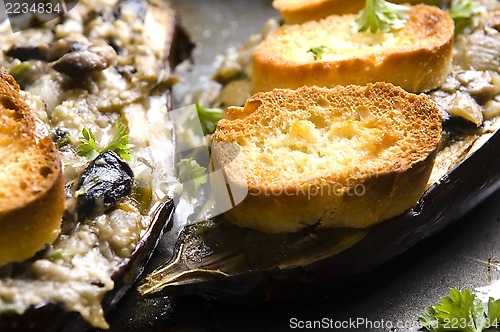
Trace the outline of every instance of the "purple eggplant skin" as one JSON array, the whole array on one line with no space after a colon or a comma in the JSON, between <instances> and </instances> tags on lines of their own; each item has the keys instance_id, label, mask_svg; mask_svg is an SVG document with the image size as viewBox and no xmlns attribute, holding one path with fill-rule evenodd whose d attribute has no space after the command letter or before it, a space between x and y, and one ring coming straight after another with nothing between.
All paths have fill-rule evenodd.
<instances>
[{"instance_id":1,"label":"purple eggplant skin","mask_svg":"<svg viewBox=\"0 0 500 332\"><path fill-rule=\"evenodd\" d=\"M463 216L500 188L500 129L480 148L462 162L439 181L427 189L415 208L376 226L359 242L340 254L303 266L292 266L281 269L277 266L238 272L225 277L212 278L197 282L169 287L157 294L153 293L147 296L154 297L165 295L194 295L221 302L242 303L254 303L271 300L282 300L298 296L301 289L305 295L322 284L328 284L329 289L341 289L389 260L406 251L422 240L438 232ZM181 234L177 247L183 242Z\"/></svg>"}]
</instances>

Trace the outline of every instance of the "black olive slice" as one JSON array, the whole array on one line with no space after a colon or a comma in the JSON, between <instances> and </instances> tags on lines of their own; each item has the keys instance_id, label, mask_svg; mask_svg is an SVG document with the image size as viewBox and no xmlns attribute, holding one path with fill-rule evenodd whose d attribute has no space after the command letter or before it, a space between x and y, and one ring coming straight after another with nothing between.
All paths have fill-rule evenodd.
<instances>
[{"instance_id":1,"label":"black olive slice","mask_svg":"<svg viewBox=\"0 0 500 332\"><path fill-rule=\"evenodd\" d=\"M77 183L76 193L78 208L78 219L81 220L87 217L104 212L106 210L116 205L117 202L131 193L134 177L133 171L127 163L114 152L110 151L105 151L93 160L82 173Z\"/></svg>"}]
</instances>

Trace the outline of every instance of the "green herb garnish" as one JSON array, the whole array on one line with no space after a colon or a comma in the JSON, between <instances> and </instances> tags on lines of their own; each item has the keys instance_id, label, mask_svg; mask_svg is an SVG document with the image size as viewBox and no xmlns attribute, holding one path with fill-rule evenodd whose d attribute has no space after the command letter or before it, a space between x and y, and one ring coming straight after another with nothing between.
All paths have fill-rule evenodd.
<instances>
[{"instance_id":1,"label":"green herb garnish","mask_svg":"<svg viewBox=\"0 0 500 332\"><path fill-rule=\"evenodd\" d=\"M52 135L52 139L56 144L59 149L71 143L70 139L69 134L68 132L59 128L57 128L53 131Z\"/></svg>"},{"instance_id":2,"label":"green herb garnish","mask_svg":"<svg viewBox=\"0 0 500 332\"><path fill-rule=\"evenodd\" d=\"M82 137L79 138L80 144L78 148L79 148L78 154L82 156L85 156L88 160L92 160L96 158L99 154L97 150L97 143L95 139L94 135L90 129L88 128L83 128L82 133Z\"/></svg>"},{"instance_id":3,"label":"green herb garnish","mask_svg":"<svg viewBox=\"0 0 500 332\"><path fill-rule=\"evenodd\" d=\"M76 254L76 252L60 249L61 250L58 250L54 251L45 257L45 259L52 261L60 260L74 257Z\"/></svg>"},{"instance_id":4,"label":"green herb garnish","mask_svg":"<svg viewBox=\"0 0 500 332\"><path fill-rule=\"evenodd\" d=\"M478 14L485 13L486 9L473 0L452 0L450 8L450 17L454 20L455 26L455 33L457 34L461 33L465 30L471 25L473 16Z\"/></svg>"},{"instance_id":5,"label":"green herb garnish","mask_svg":"<svg viewBox=\"0 0 500 332\"><path fill-rule=\"evenodd\" d=\"M31 64L28 62L22 62L10 69L9 73L12 75L21 88L21 90L25 88L30 79L33 68Z\"/></svg>"},{"instance_id":6,"label":"green herb garnish","mask_svg":"<svg viewBox=\"0 0 500 332\"><path fill-rule=\"evenodd\" d=\"M450 8L450 16L453 20L462 19L466 19L470 18L475 15L485 12L485 8L472 0L452 0Z\"/></svg>"},{"instance_id":7,"label":"green herb garnish","mask_svg":"<svg viewBox=\"0 0 500 332\"><path fill-rule=\"evenodd\" d=\"M314 59L317 60L322 59L323 53L328 49L326 46L322 45L321 46L315 47L312 48L308 50L308 54L309 52L312 53L314 55Z\"/></svg>"},{"instance_id":8,"label":"green herb garnish","mask_svg":"<svg viewBox=\"0 0 500 332\"><path fill-rule=\"evenodd\" d=\"M358 33L369 29L374 34L378 29L384 33L388 32L392 30L397 30L403 28L408 19L409 8L406 6L398 5L382 0L366 0L365 8L360 11L355 21L356 24L355 29Z\"/></svg>"},{"instance_id":9,"label":"green herb garnish","mask_svg":"<svg viewBox=\"0 0 500 332\"><path fill-rule=\"evenodd\" d=\"M479 332L492 327L498 327L500 323L500 300L495 300L490 297L488 302L484 303L473 294L466 290L450 289L449 296L441 298L440 302L432 306L426 308L424 313L420 314L418 319L423 331L450 331Z\"/></svg>"},{"instance_id":10,"label":"green herb garnish","mask_svg":"<svg viewBox=\"0 0 500 332\"><path fill-rule=\"evenodd\" d=\"M187 200L189 200L197 195L199 191L200 186L208 181L208 177L206 173L207 170L208 169L198 164L198 162L192 158L181 159L177 164L178 172L178 177L179 181L183 184L184 196Z\"/></svg>"},{"instance_id":11,"label":"green herb garnish","mask_svg":"<svg viewBox=\"0 0 500 332\"><path fill-rule=\"evenodd\" d=\"M90 128L84 128L82 131L82 135L79 139L80 142L78 154L85 157L89 160L93 160L101 153L107 151L112 151L118 154L121 158L126 160L130 160L130 149L132 145L128 143L129 136L127 134L128 127L120 122L118 120L115 124L115 134L113 138L107 146L100 150L98 150L98 144L95 139L95 137Z\"/></svg>"},{"instance_id":12,"label":"green herb garnish","mask_svg":"<svg viewBox=\"0 0 500 332\"><path fill-rule=\"evenodd\" d=\"M118 120L115 124L115 134L111 142L100 152L108 151L112 151L118 154L122 159L126 160L130 160L130 148L134 145L128 144L129 137L127 134L128 127L120 122Z\"/></svg>"},{"instance_id":13,"label":"green herb garnish","mask_svg":"<svg viewBox=\"0 0 500 332\"><path fill-rule=\"evenodd\" d=\"M195 105L196 109L203 131L204 135L212 134L215 130L217 122L222 118L224 113L223 110L216 108L206 108L200 105L199 98L201 93L197 93L195 101Z\"/></svg>"}]
</instances>

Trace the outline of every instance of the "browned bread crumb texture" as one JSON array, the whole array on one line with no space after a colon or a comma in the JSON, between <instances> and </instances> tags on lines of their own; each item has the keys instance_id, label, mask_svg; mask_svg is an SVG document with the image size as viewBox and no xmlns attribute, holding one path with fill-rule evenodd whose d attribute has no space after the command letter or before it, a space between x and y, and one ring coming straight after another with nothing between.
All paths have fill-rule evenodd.
<instances>
[{"instance_id":1,"label":"browned bread crumb texture","mask_svg":"<svg viewBox=\"0 0 500 332\"><path fill-rule=\"evenodd\" d=\"M275 88L297 88L304 85L314 85L331 87L337 85L357 84L361 85L378 82L388 82L402 87L409 92L422 92L435 88L442 84L451 71L453 45L454 23L447 13L434 6L417 5L411 7L407 24L402 29L386 33L372 33L368 31L358 33L354 33L352 28L356 15L331 16L319 21L311 21L298 25L284 25L269 36L254 50L253 59L252 92L269 91ZM323 48L322 57L317 59L310 49Z\"/></svg>"},{"instance_id":2,"label":"browned bread crumb texture","mask_svg":"<svg viewBox=\"0 0 500 332\"><path fill-rule=\"evenodd\" d=\"M59 234L61 221L64 210L64 187L59 154L50 137L43 137L37 132L35 116L23 100L16 82L8 73L0 68L0 212L0 266L10 262L24 260L32 256L46 244L54 241Z\"/></svg>"},{"instance_id":3,"label":"browned bread crumb texture","mask_svg":"<svg viewBox=\"0 0 500 332\"><path fill-rule=\"evenodd\" d=\"M365 86L348 85L331 88L303 87L296 90L280 89L253 95L242 108L233 106L219 123L213 137L213 159L223 170L232 188L249 189L244 201L226 213L227 218L237 225L272 233L294 232L308 226L365 228L400 214L415 204L423 193L432 167L441 133L441 115L436 105L425 96L408 93L389 83L378 83Z\"/></svg>"},{"instance_id":4,"label":"browned bread crumb texture","mask_svg":"<svg viewBox=\"0 0 500 332\"><path fill-rule=\"evenodd\" d=\"M286 23L292 24L301 23L311 20L318 20L331 15L338 15L358 13L365 5L366 0L352 0L348 1L344 0L274 0L273 5L282 15ZM425 1L411 0L390 0L390 2L400 4L417 4ZM430 0L424 2L427 4L431 4L435 5L439 4L442 0Z\"/></svg>"}]
</instances>

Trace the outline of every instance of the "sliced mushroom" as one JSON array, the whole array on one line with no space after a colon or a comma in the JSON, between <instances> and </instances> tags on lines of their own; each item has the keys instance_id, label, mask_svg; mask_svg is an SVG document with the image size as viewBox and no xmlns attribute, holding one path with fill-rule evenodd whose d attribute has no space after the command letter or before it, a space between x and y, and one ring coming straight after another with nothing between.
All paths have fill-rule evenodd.
<instances>
[{"instance_id":1,"label":"sliced mushroom","mask_svg":"<svg viewBox=\"0 0 500 332\"><path fill-rule=\"evenodd\" d=\"M56 51L62 51L66 47L67 52L59 58L51 63L52 68L73 78L80 77L95 71L101 71L115 64L117 60L117 53L110 45L102 41L93 41L89 44L85 44L78 42L69 43L68 45L57 45L61 48Z\"/></svg>"},{"instance_id":2,"label":"sliced mushroom","mask_svg":"<svg viewBox=\"0 0 500 332\"><path fill-rule=\"evenodd\" d=\"M464 119L473 123L477 126L481 125L483 121L483 116L481 106L468 94L461 91L458 91L452 94L442 93L434 93L431 97L436 103L440 108L445 110L453 117L459 117Z\"/></svg>"},{"instance_id":3,"label":"sliced mushroom","mask_svg":"<svg viewBox=\"0 0 500 332\"><path fill-rule=\"evenodd\" d=\"M500 77L496 73L489 71L477 71L469 70L458 74L457 77L458 80L464 88L461 90L467 91L479 104L483 104L493 98L500 93L500 84L497 82L500 81Z\"/></svg>"},{"instance_id":4,"label":"sliced mushroom","mask_svg":"<svg viewBox=\"0 0 500 332\"><path fill-rule=\"evenodd\" d=\"M91 40L87 42L71 40L72 39L61 39L49 44L43 43L36 45L15 45L5 52L7 55L18 59L22 61L35 60L47 61L55 70L74 78L81 77L95 71L100 71L116 64L117 60L117 54L114 48L104 41L98 40Z\"/></svg>"}]
</instances>

